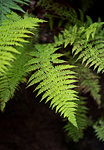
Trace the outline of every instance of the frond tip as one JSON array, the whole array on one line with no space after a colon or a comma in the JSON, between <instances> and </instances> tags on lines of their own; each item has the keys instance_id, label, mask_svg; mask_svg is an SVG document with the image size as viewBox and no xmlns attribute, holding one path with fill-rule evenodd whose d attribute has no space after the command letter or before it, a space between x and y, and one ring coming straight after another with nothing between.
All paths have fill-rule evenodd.
<instances>
[{"instance_id":1,"label":"frond tip","mask_svg":"<svg viewBox=\"0 0 104 150\"><path fill-rule=\"evenodd\" d=\"M79 139L83 138L83 131L87 126L88 123L87 120L88 122L86 114L87 112L87 108L83 105L85 105L85 102L81 100L82 101L78 101L78 107L76 113L76 119L78 126L78 128L74 126L73 125L72 123L68 122L65 126L65 128L64 126L66 133L67 131L67 136L72 138L74 142L78 142L79 140Z\"/></svg>"},{"instance_id":2,"label":"frond tip","mask_svg":"<svg viewBox=\"0 0 104 150\"><path fill-rule=\"evenodd\" d=\"M29 80L29 85L27 86L35 85L33 84L39 83L39 84L35 90L39 90L38 93L38 95L44 92L43 96L41 100L46 99L46 103L47 102L51 100L51 104L50 105L53 109L54 107L56 108L56 112L58 112L65 117L67 117L70 122L75 126L77 126L75 115L76 108L77 106L76 102L78 99L77 93L73 88L77 87L73 84L76 82L75 72L69 70L75 66L67 65L69 64L63 65L61 64L65 61L59 59L58 57L62 56L62 54L57 54L54 52L58 49L51 44L44 45L36 45L36 51L32 52L31 55L33 57L27 64L29 69L26 71L35 71L35 73L33 73Z\"/></svg>"},{"instance_id":3,"label":"frond tip","mask_svg":"<svg viewBox=\"0 0 104 150\"><path fill-rule=\"evenodd\" d=\"M93 126L93 127L95 131L96 135L99 140L104 142L104 121L100 120L98 120L100 121Z\"/></svg>"}]
</instances>

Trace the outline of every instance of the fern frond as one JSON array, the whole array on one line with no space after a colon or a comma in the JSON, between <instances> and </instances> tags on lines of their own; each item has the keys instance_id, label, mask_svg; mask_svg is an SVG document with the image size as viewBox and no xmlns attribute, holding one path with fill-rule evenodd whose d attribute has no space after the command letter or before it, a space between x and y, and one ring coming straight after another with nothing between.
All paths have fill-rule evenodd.
<instances>
[{"instance_id":1,"label":"fern frond","mask_svg":"<svg viewBox=\"0 0 104 150\"><path fill-rule=\"evenodd\" d=\"M99 140L104 142L104 121L100 120L98 120L100 121L93 126L93 127L95 131L96 135Z\"/></svg>"},{"instance_id":2,"label":"fern frond","mask_svg":"<svg viewBox=\"0 0 104 150\"><path fill-rule=\"evenodd\" d=\"M102 22L100 23L95 23L91 24L88 28L82 27L78 28L74 26L72 30L71 31L65 30L64 35L65 42L65 46L67 46L69 44L73 45L72 54L73 52L74 56L78 55L78 59L76 60L81 60L83 61L81 62L86 64L86 66L90 67L94 66L94 70L97 69L97 73L98 73L102 71L103 73L104 67L104 46L103 37L97 34L96 34L98 29L99 32L99 27L100 29L103 23Z\"/></svg>"},{"instance_id":3,"label":"fern frond","mask_svg":"<svg viewBox=\"0 0 104 150\"><path fill-rule=\"evenodd\" d=\"M87 126L87 118L86 114L87 112L87 108L83 105L85 105L85 102L83 101L79 101L78 103L78 107L76 113L76 119L78 126L78 128L74 126L69 121L65 126L65 128L64 126L66 133L67 131L67 136L72 138L74 142L78 142L79 140L79 139L83 138L83 131Z\"/></svg>"},{"instance_id":4,"label":"fern frond","mask_svg":"<svg viewBox=\"0 0 104 150\"><path fill-rule=\"evenodd\" d=\"M0 103L1 108L0 106L1 111L3 111L5 107L6 102L11 99L14 95L15 90L19 88L18 87L19 83L24 81L24 77L25 78L27 74L25 70L27 69L25 65L30 58L30 56L26 54L28 53L30 48L30 43L29 46L26 44L25 43L24 47L19 47L18 50L21 54L19 55L15 54L16 59L13 63L12 61L12 65L11 63L12 67L8 67L8 69L5 74L1 75L0 78L0 98L2 101L1 105Z\"/></svg>"},{"instance_id":5,"label":"fern frond","mask_svg":"<svg viewBox=\"0 0 104 150\"><path fill-rule=\"evenodd\" d=\"M66 28L65 30L62 35L62 33L59 33L58 38L56 35L54 38L54 43L55 41L54 45L57 46L64 45L64 49L68 44L72 44L71 45L75 42L76 38L78 38L78 27L75 25L74 27L70 26L68 30ZM83 33L84 27L83 27L81 28L80 29L80 33L79 33L80 35L82 31Z\"/></svg>"},{"instance_id":6,"label":"fern frond","mask_svg":"<svg viewBox=\"0 0 104 150\"><path fill-rule=\"evenodd\" d=\"M84 67L84 65L76 63L76 66L78 66L74 69L77 74L77 76L79 83L78 81L79 85L79 91L80 89L83 93L87 94L86 93L90 92L91 95L97 103L99 106L101 103L101 95L99 94L100 90L99 78L98 75L97 75L88 68L86 67Z\"/></svg>"},{"instance_id":7,"label":"fern frond","mask_svg":"<svg viewBox=\"0 0 104 150\"><path fill-rule=\"evenodd\" d=\"M96 40L96 42L94 42L92 41L91 43L86 41L82 41L80 44L79 42L74 44L73 52L75 52L74 55L75 56L76 54L80 54L79 55L77 60L82 59L82 63L85 63L86 65L86 66L90 67L94 66L94 70L97 69L97 73L101 72L102 71L103 73L104 69L104 56L103 58L104 54L104 51L103 46L104 48L103 41L101 40Z\"/></svg>"},{"instance_id":8,"label":"fern frond","mask_svg":"<svg viewBox=\"0 0 104 150\"><path fill-rule=\"evenodd\" d=\"M24 12L23 9L17 4L24 4L28 5L29 0L0 0L0 22L1 22L6 19L6 15L12 11L10 10L18 10L22 12Z\"/></svg>"},{"instance_id":9,"label":"fern frond","mask_svg":"<svg viewBox=\"0 0 104 150\"><path fill-rule=\"evenodd\" d=\"M73 84L76 82L75 72L71 71L70 69L75 67L67 64L59 64L65 62L60 60L59 61L59 57L63 55L58 54L54 53L56 52L58 48L55 48L54 45L50 44L45 44L43 45L35 45L36 51L31 53L32 58L33 57L28 63L28 67L27 71L35 71L35 73L33 73L29 80L29 85L27 86L35 85L33 84L39 83L39 84L35 90L39 90L38 93L38 95L42 93L43 93L43 95L41 101L46 98L46 102L50 101L51 99L51 103L50 105L53 109L54 107L56 108L56 112L58 112L65 117L67 117L70 122L76 126L77 126L75 115L76 108L77 106L76 101L78 101L78 99L77 92L72 88L77 87ZM55 63L55 67L54 65Z\"/></svg>"},{"instance_id":10,"label":"fern frond","mask_svg":"<svg viewBox=\"0 0 104 150\"><path fill-rule=\"evenodd\" d=\"M0 74L1 74L7 70L7 67L10 66L11 66L11 61L12 63L15 59L14 53L15 54L20 54L20 53L16 48L16 46L22 46L21 42L22 43L27 42L25 39L29 37L32 33L32 32L28 30L31 29L34 27L38 26L39 21L40 22L44 22L43 21L36 18L26 17L26 16L22 19L21 17L14 13L11 13L13 14L7 16L8 18L7 20L3 21L2 26L0 28Z\"/></svg>"}]
</instances>

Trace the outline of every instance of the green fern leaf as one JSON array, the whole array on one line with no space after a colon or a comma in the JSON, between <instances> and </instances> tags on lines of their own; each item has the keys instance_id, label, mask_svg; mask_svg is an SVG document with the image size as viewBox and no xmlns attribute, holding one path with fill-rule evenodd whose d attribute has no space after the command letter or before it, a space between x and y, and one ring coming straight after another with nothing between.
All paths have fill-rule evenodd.
<instances>
[{"instance_id":1,"label":"green fern leaf","mask_svg":"<svg viewBox=\"0 0 104 150\"><path fill-rule=\"evenodd\" d=\"M30 56L26 54L28 53L30 48L30 43L29 46L26 44L25 43L24 47L19 47L18 50L21 54L19 55L15 54L16 60L13 60L15 61L11 63L12 67L8 67L8 69L5 74L1 75L0 78L0 98L2 101L0 105L1 112L2 111L3 111L5 107L7 101L11 99L14 95L16 89L18 89L18 86L20 82L23 82L27 74L25 70L27 69L25 65L26 63L30 58Z\"/></svg>"},{"instance_id":2,"label":"green fern leaf","mask_svg":"<svg viewBox=\"0 0 104 150\"><path fill-rule=\"evenodd\" d=\"M14 53L15 54L20 54L20 53L16 48L15 46L22 46L21 41L22 43L24 42L28 42L23 38L29 38L32 33L32 32L28 30L31 29L35 26L39 26L38 25L39 22L43 22L43 21L36 18L26 17L26 16L22 19L21 17L16 14L12 13L12 14L7 16L8 18L7 20L3 21L2 26L0 28L0 74L1 74L7 70L7 67L11 65L11 61L12 63L15 59Z\"/></svg>"},{"instance_id":3,"label":"green fern leaf","mask_svg":"<svg viewBox=\"0 0 104 150\"><path fill-rule=\"evenodd\" d=\"M84 30L83 34L79 34L79 31L76 37L74 44L73 42L73 47L72 52L74 55L74 56L78 55L78 59L76 60L82 60L82 64L83 63L87 64L85 65L90 67L94 66L94 70L97 69L97 73L101 72L102 71L103 73L104 67L104 53L103 55L104 51L103 36L100 36L100 33L98 32L96 31L98 26L98 31L99 31L99 27L100 29L103 23L95 23L91 25L90 24L90 28L89 26L88 28ZM80 29L79 30L80 32Z\"/></svg>"},{"instance_id":4,"label":"green fern leaf","mask_svg":"<svg viewBox=\"0 0 104 150\"><path fill-rule=\"evenodd\" d=\"M72 123L68 122L65 126L65 128L64 126L66 133L67 131L67 136L72 138L74 142L78 142L79 140L79 139L83 138L83 131L87 126L88 122L87 124L87 118L86 114L87 112L87 108L83 105L85 105L85 102L81 100L81 101L78 102L78 108L76 112L76 119L78 126L78 128L74 126L73 125Z\"/></svg>"},{"instance_id":5,"label":"green fern leaf","mask_svg":"<svg viewBox=\"0 0 104 150\"><path fill-rule=\"evenodd\" d=\"M85 94L89 92L90 92L91 96L92 96L99 106L100 106L101 102L101 95L99 94L100 90L99 79L98 75L97 75L90 70L89 68L85 67L84 66L84 65L76 63L76 66L79 66L74 69L77 74L78 82L79 80L79 90L81 90L81 92L85 93Z\"/></svg>"},{"instance_id":6,"label":"green fern leaf","mask_svg":"<svg viewBox=\"0 0 104 150\"><path fill-rule=\"evenodd\" d=\"M24 12L24 10L17 4L24 4L28 5L27 1L28 2L30 1L28 0L7 0L3 1L5 0L0 0L0 22L1 22L6 19L6 15L11 12L11 8L13 10L18 10L22 12Z\"/></svg>"},{"instance_id":7,"label":"green fern leaf","mask_svg":"<svg viewBox=\"0 0 104 150\"><path fill-rule=\"evenodd\" d=\"M99 72L103 71L104 67L104 49L103 51L104 47L103 39L104 31L101 30L101 29L103 22L93 23L88 27L84 27L84 26L78 28L76 25L72 27L71 25L69 29L69 30L64 29L66 30L63 32L63 36L62 34L59 34L58 39L56 36L55 39L55 45L58 46L62 45L63 43L65 48L68 44L73 45L72 52L74 55L75 57L77 54L78 58L77 60L81 59L83 64L84 63L87 64L85 65L90 67L94 66L94 69L98 68L97 69L98 74Z\"/></svg>"},{"instance_id":8,"label":"green fern leaf","mask_svg":"<svg viewBox=\"0 0 104 150\"><path fill-rule=\"evenodd\" d=\"M96 135L99 140L104 142L104 121L100 120L98 120L100 121L96 123L93 127L95 131Z\"/></svg>"},{"instance_id":9,"label":"green fern leaf","mask_svg":"<svg viewBox=\"0 0 104 150\"><path fill-rule=\"evenodd\" d=\"M91 35L93 39L94 38L97 28L101 27L104 23L103 22L99 23L96 22L96 23L91 24L86 30L85 34L88 41L89 39L89 38Z\"/></svg>"},{"instance_id":10,"label":"green fern leaf","mask_svg":"<svg viewBox=\"0 0 104 150\"><path fill-rule=\"evenodd\" d=\"M34 85L35 83L39 83L39 84L35 90L39 90L37 95L43 93L43 95L41 101L44 99L46 99L46 103L47 102L51 100L51 104L49 105L53 108L56 107L56 112L60 112L61 115L68 118L70 122L72 122L73 125L77 126L75 115L75 112L77 108L76 100L77 102L78 100L77 92L73 89L76 86L74 85L73 85L76 81L75 73L73 71L69 70L75 66L67 65L62 65L58 63L57 65L53 66L55 59L57 59L61 56L60 54L56 54L55 51L59 48L55 48L54 45L50 44L46 44L42 45L35 45L36 51L31 53L31 55L33 58L27 64L29 69L26 70L29 71L34 71L36 72L32 74L29 80L29 84L28 86Z\"/></svg>"}]
</instances>

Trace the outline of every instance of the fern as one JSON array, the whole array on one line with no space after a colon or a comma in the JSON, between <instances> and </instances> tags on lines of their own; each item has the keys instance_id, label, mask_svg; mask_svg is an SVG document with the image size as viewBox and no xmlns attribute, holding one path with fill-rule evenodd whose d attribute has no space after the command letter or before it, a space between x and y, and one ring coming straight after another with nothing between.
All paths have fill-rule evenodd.
<instances>
[{"instance_id":1,"label":"fern","mask_svg":"<svg viewBox=\"0 0 104 150\"><path fill-rule=\"evenodd\" d=\"M84 65L76 63L77 68L76 66L75 71L77 72L77 76L79 83L79 91L80 89L83 93L87 94L86 93L90 92L91 97L92 96L99 106L100 106L101 102L101 96L99 92L100 92L99 78L98 75L97 75L90 70L89 68L85 67L84 66Z\"/></svg>"},{"instance_id":2,"label":"fern","mask_svg":"<svg viewBox=\"0 0 104 150\"><path fill-rule=\"evenodd\" d=\"M79 85L80 89L81 90L85 93L90 92L91 96L95 99L98 105L100 105L101 101L101 97L99 93L100 91L99 81L98 79L99 77L92 72L89 68L85 67L84 68L84 63L82 66L80 63L76 62L76 59L74 59L71 57L69 57L71 55L66 55L67 58L68 56L69 62L72 64L76 66L78 66L73 70L77 72L77 77L79 81ZM54 44L55 46L59 46L64 44L64 48L65 47L70 43L71 45L76 41L79 39L78 36L80 34L84 32L85 31L85 27L81 27L79 30L79 32L77 32L78 30L77 26L72 27L74 28L70 27L69 31L67 30L65 30L63 34L59 34L59 36L54 38L55 42ZM94 34L93 32L89 31L88 35L87 33L89 39L90 33L93 36L92 34ZM80 46L79 48L81 49ZM76 53L75 56L77 53L76 51ZM88 33L88 30L87 31ZM95 33L95 30L94 31ZM72 33L69 33L70 32Z\"/></svg>"},{"instance_id":3,"label":"fern","mask_svg":"<svg viewBox=\"0 0 104 150\"><path fill-rule=\"evenodd\" d=\"M85 102L82 100L83 101L79 101L78 104L78 108L76 112L76 119L78 126L78 128L77 128L71 124L69 121L65 126L65 128L64 126L66 133L67 131L67 136L72 138L74 142L78 142L79 140L79 139L83 138L83 131L87 126L87 118L86 114L87 112L87 108L83 105L85 105Z\"/></svg>"},{"instance_id":4,"label":"fern","mask_svg":"<svg viewBox=\"0 0 104 150\"><path fill-rule=\"evenodd\" d=\"M77 26L75 25L74 27L70 26L68 30L66 28L64 32L60 33L59 32L58 38L56 35L54 38L55 43L53 44L56 46L64 45L64 48L66 48L68 44L72 44L71 45L75 42L76 38L78 38ZM81 29L82 31L81 30L79 34L81 34L81 32L83 32L84 28L83 26Z\"/></svg>"},{"instance_id":5,"label":"fern","mask_svg":"<svg viewBox=\"0 0 104 150\"><path fill-rule=\"evenodd\" d=\"M78 101L78 98L77 93L73 88L77 87L74 84L76 81L75 73L69 69L73 68L73 66L67 64L61 65L64 61L57 58L62 56L62 54L59 54L55 53L58 48L55 48L53 44L53 47L52 44L45 44L43 45L36 45L36 51L31 53L32 58L33 57L28 63L28 67L27 71L35 71L37 72L33 73L29 80L29 85L27 86L31 86L37 83L39 83L39 84L35 90L39 90L38 93L38 95L44 92L44 93L41 100L46 99L46 103L47 102L51 100L51 104L49 105L53 108L56 107L56 112L60 112L63 116L68 118L68 119L73 125L77 126L75 115L75 113L77 105L76 101ZM55 66L52 64L56 64Z\"/></svg>"},{"instance_id":6,"label":"fern","mask_svg":"<svg viewBox=\"0 0 104 150\"><path fill-rule=\"evenodd\" d=\"M66 56L68 59L70 64L72 64L78 67L74 68L74 71L78 74L75 76L77 76L79 83L79 89L83 91L82 92L86 93L90 92L91 96L95 99L98 105L100 105L101 101L101 95L98 93L100 92L99 77L88 68L83 66L85 65L84 64L80 64L77 60L77 63L75 58L74 60L73 57L72 57L68 54L66 54ZM72 34L67 34L68 32L68 30L65 30L64 35L63 34L59 34L59 35L57 38L55 35L54 39L55 41L54 45L56 46L59 46L64 44L64 47L66 47L70 42L71 44L74 43L75 40L77 35L76 36L77 32L77 27L75 26L74 25L73 30L70 30L74 33ZM82 28L82 31L80 33L82 32L84 28Z\"/></svg>"},{"instance_id":7,"label":"fern","mask_svg":"<svg viewBox=\"0 0 104 150\"><path fill-rule=\"evenodd\" d=\"M24 12L22 8L18 5L18 3L21 4L26 4L26 5L29 3L26 3L30 1L28 0L0 0L0 22L1 22L6 19L6 15L9 13L11 13L11 10L18 10L22 12Z\"/></svg>"},{"instance_id":8,"label":"fern","mask_svg":"<svg viewBox=\"0 0 104 150\"><path fill-rule=\"evenodd\" d=\"M87 28L84 26L78 28L76 25L72 27L71 25L69 28L69 30L65 30L62 35L60 33L58 38L55 38L56 44L57 45L64 44L64 46L65 48L68 44L73 45L72 52L74 56L78 56L77 60L78 60L82 59L82 63L85 63L86 65L86 66L90 67L94 66L94 70L97 69L97 73L101 72L102 71L103 73L104 65L104 60L103 55L104 51L103 48L104 46L103 41L103 37L104 31L102 30L100 34L99 32L99 28L101 29L103 22L99 22L101 23L94 23L92 24L88 27ZM60 41L61 39L61 43Z\"/></svg>"},{"instance_id":9,"label":"fern","mask_svg":"<svg viewBox=\"0 0 104 150\"><path fill-rule=\"evenodd\" d=\"M12 12L12 10L16 11L18 10L24 12L19 5L22 4L28 4L29 0L8 0L4 1L0 0L1 11L0 12L1 21L0 28L0 106L2 111L4 110L6 102L14 96L15 92L18 88L20 83L25 80L27 75L31 72L30 77L28 81L28 87L36 85L38 86L33 90L38 92L37 96L41 94L42 96L41 101L45 100L46 102L50 102L50 107L55 108L57 112L68 120L68 124L64 127L70 137L76 142L83 137L83 132L87 125L87 116L86 118L87 109L83 100L79 100L78 92L79 92L78 88L85 93L90 92L91 96L100 104L101 97L99 93L100 89L99 82L99 77L88 68L93 68L97 70L97 73L104 72L104 43L103 45L104 35L103 22L98 21L98 22L93 23L92 19L88 16L86 18L81 10L79 10L80 15L77 15L76 11L70 7L69 10L66 6L62 6L58 3L55 2L54 4L52 0L46 1L39 0L38 4L45 8L48 15L46 15L50 21L50 27L52 31L54 24L54 18L58 18L60 26L65 20L67 23L63 25L64 31L59 33L58 37L54 36L54 43L50 44L36 44L33 40L29 45L27 44L30 40L27 41L28 38L33 37L34 31L38 25L38 23L45 22L37 18L33 18L26 15L22 18L16 14ZM95 123L94 128L97 136L100 140L104 141L103 133L104 127L104 123L101 121L99 121L99 125ZM65 61L61 59L65 55L56 52L61 47L60 51L65 54L67 49L69 49L68 55L71 55L64 59L69 59L69 61ZM72 58L74 63L70 62ZM36 45L33 48L33 43Z\"/></svg>"},{"instance_id":10,"label":"fern","mask_svg":"<svg viewBox=\"0 0 104 150\"><path fill-rule=\"evenodd\" d=\"M12 98L13 98L14 94L16 89L18 89L19 85L20 82L24 82L26 80L24 80L27 75L26 71L25 70L27 69L25 65L30 58L30 56L26 54L28 53L30 48L30 44L24 44L24 47L19 47L18 50L21 54L19 55L15 54L16 59L13 63L12 61L12 65L11 63L12 67L8 67L8 69L5 74L1 75L0 78L0 98L2 101L0 107L1 105L1 111L3 111L5 107L6 102Z\"/></svg>"},{"instance_id":11,"label":"fern","mask_svg":"<svg viewBox=\"0 0 104 150\"><path fill-rule=\"evenodd\" d=\"M55 42L56 46L62 45L63 43L65 48L68 44L73 45L72 52L74 55L75 56L79 54L79 56L77 60L82 59L82 63L86 63L86 66L88 66L90 64L90 67L93 65L97 65L94 69L98 66L99 66L98 71L99 73L102 70L103 60L98 60L101 59L101 55L103 58L103 37L104 31L100 31L102 32L99 34L99 28L101 29L103 23L102 22L100 23L94 23L90 25L90 26L86 28L85 26L80 27L74 26L70 26L69 29L64 29L66 30L62 33L64 34L59 34L58 39L56 36L55 38ZM102 36L98 36L98 34L100 35L101 35ZM98 61L100 61L99 63L98 65ZM92 64L91 65L90 63L92 62ZM97 31L97 35L96 33Z\"/></svg>"},{"instance_id":12,"label":"fern","mask_svg":"<svg viewBox=\"0 0 104 150\"><path fill-rule=\"evenodd\" d=\"M15 54L20 54L20 53L16 48L16 46L22 46L22 44L24 42L28 42L25 39L31 36L29 35L33 33L30 30L29 32L29 28L32 29L35 25L35 27L39 25L38 24L39 22L43 22L43 21L36 18L26 17L26 15L23 19L16 14L12 13L12 14L7 16L8 18L7 20L3 21L2 26L0 28L0 38L1 36L0 41L0 75L7 70L8 66L11 66L11 61L12 63L15 59L14 53ZM23 42L21 43L19 42Z\"/></svg>"},{"instance_id":13,"label":"fern","mask_svg":"<svg viewBox=\"0 0 104 150\"><path fill-rule=\"evenodd\" d=\"M99 80L100 78L97 74L87 67L84 66L84 64L82 64L79 62L77 61L76 63L76 59L71 56L70 55L66 53L66 57L68 58L70 64L74 65L77 67L73 68L73 72L74 71L77 73L76 76L78 80L78 91L82 93L87 94L89 92L93 99L95 100L99 107L100 107L101 103L101 96L100 94L101 88Z\"/></svg>"},{"instance_id":14,"label":"fern","mask_svg":"<svg viewBox=\"0 0 104 150\"><path fill-rule=\"evenodd\" d=\"M65 49L69 44L72 45L76 42L74 41L77 41L81 39L80 36L81 35L83 35L81 34L85 32L85 27L83 26L79 28L79 32L78 29L77 25L73 26L69 26L69 28L64 30L61 34L60 32L57 38L55 35L54 39L55 43L55 46L65 45L64 46Z\"/></svg>"},{"instance_id":15,"label":"fern","mask_svg":"<svg viewBox=\"0 0 104 150\"><path fill-rule=\"evenodd\" d=\"M93 126L94 129L97 137L99 140L104 142L104 122L102 120L98 120L100 121L98 122L94 125Z\"/></svg>"},{"instance_id":16,"label":"fern","mask_svg":"<svg viewBox=\"0 0 104 150\"><path fill-rule=\"evenodd\" d=\"M86 66L90 67L94 66L94 70L97 69L97 73L98 73L102 71L103 73L104 65L103 53L104 53L103 47L104 47L103 43L103 39L102 35L100 38L97 34L96 36L95 33L97 29L96 26L101 27L103 23L95 23L91 25L90 24L90 28L89 26L85 31L84 36L83 33L80 37L80 42L78 38L75 42L74 42L72 51L74 55L75 57L75 55L79 55L77 60L82 59L82 63L85 63L86 65ZM79 31L80 33L80 30Z\"/></svg>"}]
</instances>

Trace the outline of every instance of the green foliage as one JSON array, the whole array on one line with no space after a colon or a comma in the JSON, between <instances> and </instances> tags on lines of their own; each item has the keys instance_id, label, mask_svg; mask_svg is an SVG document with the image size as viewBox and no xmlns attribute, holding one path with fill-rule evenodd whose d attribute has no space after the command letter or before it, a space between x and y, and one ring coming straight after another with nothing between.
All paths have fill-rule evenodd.
<instances>
[{"instance_id":1,"label":"green foliage","mask_svg":"<svg viewBox=\"0 0 104 150\"><path fill-rule=\"evenodd\" d=\"M72 122L73 125L77 126L75 115L75 111L77 106L76 101L78 100L78 96L75 94L78 93L74 90L72 89L76 87L74 84L76 81L75 73L69 69L75 67L68 64L60 64L65 62L64 61L59 59L62 55L62 54L55 53L58 48L55 48L54 45L50 44L46 44L42 45L35 45L36 50L30 54L33 58L28 62L28 69L27 71L35 71L37 72L33 73L29 80L29 86L39 83L39 84L35 90L39 90L38 93L38 95L44 92L41 101L46 98L47 98L46 102L50 101L51 99L51 104L52 108L56 107L56 112L60 112L64 117L67 117L70 122ZM55 66L53 64L54 62Z\"/></svg>"},{"instance_id":2,"label":"green foliage","mask_svg":"<svg viewBox=\"0 0 104 150\"><path fill-rule=\"evenodd\" d=\"M104 142L104 121L100 120L95 124L94 124L93 128L94 128L96 135L98 139Z\"/></svg>"},{"instance_id":3,"label":"green foliage","mask_svg":"<svg viewBox=\"0 0 104 150\"><path fill-rule=\"evenodd\" d=\"M87 108L83 105L85 105L85 102L82 100L78 102L78 108L76 112L76 119L78 126L78 128L74 126L69 122L66 124L64 128L65 128L65 132L66 131L68 136L72 138L74 142L78 142L79 140L79 139L83 138L83 131L87 126L87 118L86 114L87 112Z\"/></svg>"},{"instance_id":4,"label":"green foliage","mask_svg":"<svg viewBox=\"0 0 104 150\"><path fill-rule=\"evenodd\" d=\"M86 93L90 92L90 94L100 107L101 101L100 88L99 77L96 73L92 72L92 70L86 67L84 67L84 65L76 63L77 68L76 66L75 71L77 72L77 76L79 83L78 88L79 86L79 91L80 91L86 94Z\"/></svg>"},{"instance_id":5,"label":"green foliage","mask_svg":"<svg viewBox=\"0 0 104 150\"><path fill-rule=\"evenodd\" d=\"M11 15L7 15L8 19L2 22L2 26L0 28L0 38L1 36L0 43L0 61L1 59L0 64L0 75L6 71L9 65L10 67L11 65L11 61L12 63L15 59L15 58L14 54L20 54L20 53L16 48L16 46L22 46L23 41L24 42L28 42L24 39L31 37L29 36L33 33L27 29L31 28L29 29L31 29L36 26L37 26L39 22L41 22L43 21L36 18L33 18L25 16L23 19L19 16L16 14L12 13Z\"/></svg>"},{"instance_id":6,"label":"green foliage","mask_svg":"<svg viewBox=\"0 0 104 150\"><path fill-rule=\"evenodd\" d=\"M56 36L54 36L54 42L46 44L39 44L39 40L36 44L35 37L36 37L35 32L40 23L46 22L40 19L29 17L25 14L23 18L14 13L10 11L15 10L23 11L18 4L27 4L30 0L10 0L5 2L1 0L0 3L1 8L0 11L1 22L0 31L0 106L2 111L4 110L6 102L13 97L21 82L26 82L28 86L32 86L37 85L37 87L33 90L38 92L37 96L41 94L42 96L41 101L45 100L46 102L50 102L50 107L55 108L58 113L62 116L68 120L68 124L65 126L65 130L72 139L76 142L83 137L84 130L85 130L88 124L86 102L81 99L80 96L81 93L90 93L93 98L101 108L101 97L100 92L99 77L93 70L97 71L97 73L104 73L104 32L103 25L104 23L100 21L93 23L92 19L88 16L85 16L81 10L79 10L79 16L74 9L70 7L68 8L61 4L54 2L50 0L49 1L45 0L44 1L40 0L37 5L43 7L46 11L46 15L49 19L50 28L53 29L54 25L54 18L57 19L58 17L58 27L62 25L62 22L67 21L63 26L63 31ZM104 127L103 121L99 121L99 125L95 123L94 128L97 136L100 140L104 141L103 133ZM27 80L28 74L30 77L28 81ZM26 41L31 38L31 40Z\"/></svg>"},{"instance_id":7,"label":"green foliage","mask_svg":"<svg viewBox=\"0 0 104 150\"><path fill-rule=\"evenodd\" d=\"M26 3L30 1L28 0L0 0L0 22L1 22L6 19L6 14L10 13L12 10L18 10L22 12L24 12L24 10L17 4L26 4L26 5L29 3Z\"/></svg>"},{"instance_id":8,"label":"green foliage","mask_svg":"<svg viewBox=\"0 0 104 150\"><path fill-rule=\"evenodd\" d=\"M77 74L77 79L78 77L79 84L78 86L81 91L85 93L86 93L90 92L91 96L95 99L98 105L100 105L101 101L101 95L98 93L100 92L99 77L95 74L97 73L93 73L92 70L86 67L84 67L85 64L84 63L82 64L77 61L76 63L76 59L74 59L71 57L70 57L68 58L70 63L76 66L77 66L74 70ZM58 39L57 37L53 38L55 39L55 46L63 45L63 43L65 48L69 43L72 45L78 36L77 34L80 34L83 32L84 28L83 26L82 30L81 28L79 33L77 31L77 27L75 26L72 28L71 26L68 32L68 30L64 30L66 31L62 33L64 34L59 34ZM71 34L69 33L71 30ZM86 35L90 36L89 34ZM89 31L88 28L87 31Z\"/></svg>"},{"instance_id":9,"label":"green foliage","mask_svg":"<svg viewBox=\"0 0 104 150\"><path fill-rule=\"evenodd\" d=\"M104 23L95 23L91 25L85 30L83 31L85 31L84 35L80 35L78 39L74 40L76 42L72 42L74 43L73 46L72 53L75 55L73 56L78 55L79 55L77 59L77 60L82 59L82 63L85 63L86 65L86 66L90 67L94 66L94 70L97 69L97 73L101 72L102 70L102 73L104 68L103 57L104 50L103 47L104 47L103 42L103 37L98 37L95 33L97 29L97 27L102 27L100 26ZM81 31L81 29L79 29L79 34ZM80 37L80 42L79 40Z\"/></svg>"},{"instance_id":10,"label":"green foliage","mask_svg":"<svg viewBox=\"0 0 104 150\"><path fill-rule=\"evenodd\" d=\"M99 36L98 35L99 32L99 35L102 35L102 31L103 32L102 30L100 34L99 31L99 27L100 29L103 24L101 21L101 23L97 22L99 23L94 23L90 25L90 26L86 28L83 26L78 28L76 25L72 27L72 26L68 29L70 30L65 30L63 34L63 40L61 35L61 38L65 46L65 48L68 44L73 45L72 52L74 56L78 56L77 60L81 60L83 61L81 62L86 64L86 66L90 67L94 66L94 70L97 69L97 73L101 72L102 70L102 73L104 68L103 55L104 51L103 46L104 48L103 40L103 36ZM60 38L59 39L60 41Z\"/></svg>"},{"instance_id":11,"label":"green foliage","mask_svg":"<svg viewBox=\"0 0 104 150\"><path fill-rule=\"evenodd\" d=\"M90 26L86 28L83 26L78 28L76 25L72 27L71 25L69 28L69 30L65 30L63 33L63 35L59 34L58 38L55 38L55 41L56 45L64 44L64 46L65 48L68 44L73 45L72 51L73 55L78 57L77 60L82 60L83 65L85 62L86 66L90 67L94 66L94 70L97 69L97 73L98 73L102 71L103 73L104 65L104 60L103 55L104 51L103 46L104 48L103 39L103 31L101 30L99 34L99 28L101 29L102 24L104 23L100 22L102 23L97 22L99 23L94 23L90 25ZM100 35L102 36L99 36Z\"/></svg>"},{"instance_id":12,"label":"green foliage","mask_svg":"<svg viewBox=\"0 0 104 150\"><path fill-rule=\"evenodd\" d=\"M16 60L10 64L13 66L8 67L8 70L4 74L0 76L0 98L2 101L0 105L1 111L3 111L5 107L6 102L14 96L15 90L19 88L19 83L21 82L25 82L25 78L27 75L26 71L26 67L25 65L30 58L30 56L26 54L29 52L30 45L27 44L23 45L25 47L19 47L18 50L20 53L19 55L15 54Z\"/></svg>"}]
</instances>

